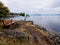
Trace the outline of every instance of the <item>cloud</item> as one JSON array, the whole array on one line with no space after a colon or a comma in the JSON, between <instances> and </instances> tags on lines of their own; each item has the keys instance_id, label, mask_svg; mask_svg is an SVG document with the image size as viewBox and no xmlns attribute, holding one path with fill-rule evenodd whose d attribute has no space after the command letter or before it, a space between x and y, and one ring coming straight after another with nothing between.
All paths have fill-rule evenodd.
<instances>
[{"instance_id":1,"label":"cloud","mask_svg":"<svg viewBox=\"0 0 60 45\"><path fill-rule=\"evenodd\" d=\"M59 7L59 2L58 4L59 0L58 1L56 0L2 0L0 1L4 2L4 4L8 6L12 13L13 12L21 12L34 13L58 13L60 10L58 7ZM56 8L55 9L55 7L56 7Z\"/></svg>"},{"instance_id":2,"label":"cloud","mask_svg":"<svg viewBox=\"0 0 60 45\"><path fill-rule=\"evenodd\" d=\"M60 7L60 0L55 0L53 3L53 7Z\"/></svg>"},{"instance_id":3,"label":"cloud","mask_svg":"<svg viewBox=\"0 0 60 45\"><path fill-rule=\"evenodd\" d=\"M0 0L1 1L6 5L7 0Z\"/></svg>"}]
</instances>

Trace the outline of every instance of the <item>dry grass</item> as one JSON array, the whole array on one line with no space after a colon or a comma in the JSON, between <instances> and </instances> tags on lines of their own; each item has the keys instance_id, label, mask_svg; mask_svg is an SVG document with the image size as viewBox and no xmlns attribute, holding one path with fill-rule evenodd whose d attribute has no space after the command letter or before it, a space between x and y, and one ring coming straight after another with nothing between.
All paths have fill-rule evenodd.
<instances>
[{"instance_id":1,"label":"dry grass","mask_svg":"<svg viewBox=\"0 0 60 45\"><path fill-rule=\"evenodd\" d=\"M0 22L0 31L4 30L3 29L3 24L4 23Z\"/></svg>"},{"instance_id":2,"label":"dry grass","mask_svg":"<svg viewBox=\"0 0 60 45\"><path fill-rule=\"evenodd\" d=\"M24 40L22 43L19 39L13 38L9 38L5 37L7 38L1 37L0 38L0 45L35 45L35 43L30 41L31 42Z\"/></svg>"},{"instance_id":3,"label":"dry grass","mask_svg":"<svg viewBox=\"0 0 60 45\"><path fill-rule=\"evenodd\" d=\"M35 36L38 36L37 39L39 41L37 43L35 41L32 41L32 40L26 40L26 39L23 39L23 41L22 42L19 39L16 39L16 38L7 38L7 37L6 38L0 37L0 45L50 45L47 43L49 41L53 45L54 43L53 40L48 39L47 37L50 35L47 32L42 29L39 29L33 24L32 23L27 23L23 21L18 21L17 23L19 24L19 27L15 29L21 31L21 32L26 32L28 36L33 36L31 35L31 32L32 34L35 34ZM4 29L2 28L3 25L0 24L0 28L1 30ZM44 39L41 39L40 36L43 37ZM44 39L48 39L48 41L46 41ZM27 28L24 27L26 26ZM30 29L30 31L28 29ZM34 33L32 33L33 31ZM27 28L29 28L27 29ZM37 32L35 33L35 32Z\"/></svg>"}]
</instances>

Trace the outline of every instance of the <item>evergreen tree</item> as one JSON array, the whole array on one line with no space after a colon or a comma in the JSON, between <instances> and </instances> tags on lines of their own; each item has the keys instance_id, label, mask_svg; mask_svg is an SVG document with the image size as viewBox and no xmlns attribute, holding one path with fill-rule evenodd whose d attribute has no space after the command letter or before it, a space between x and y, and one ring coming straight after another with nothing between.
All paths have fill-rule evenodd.
<instances>
[{"instance_id":1,"label":"evergreen tree","mask_svg":"<svg viewBox=\"0 0 60 45\"><path fill-rule=\"evenodd\" d=\"M4 5L0 0L0 21L5 18L9 16L9 11L8 7L4 6Z\"/></svg>"}]
</instances>

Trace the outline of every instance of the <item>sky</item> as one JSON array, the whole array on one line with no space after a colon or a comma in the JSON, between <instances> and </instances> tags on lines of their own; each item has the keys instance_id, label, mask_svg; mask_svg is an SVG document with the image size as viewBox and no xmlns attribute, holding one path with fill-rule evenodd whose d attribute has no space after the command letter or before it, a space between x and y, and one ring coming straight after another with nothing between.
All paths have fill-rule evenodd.
<instances>
[{"instance_id":1,"label":"sky","mask_svg":"<svg viewBox=\"0 0 60 45\"><path fill-rule=\"evenodd\" d=\"M60 13L60 0L0 0L1 1L7 6L9 7L7 8L9 8L11 12L20 12L33 13L46 14L56 14Z\"/></svg>"}]
</instances>

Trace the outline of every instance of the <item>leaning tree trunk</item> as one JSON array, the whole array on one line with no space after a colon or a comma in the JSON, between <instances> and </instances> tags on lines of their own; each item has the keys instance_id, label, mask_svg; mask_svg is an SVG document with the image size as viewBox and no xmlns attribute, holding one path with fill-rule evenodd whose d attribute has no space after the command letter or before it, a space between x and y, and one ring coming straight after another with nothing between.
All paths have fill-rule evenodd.
<instances>
[{"instance_id":1,"label":"leaning tree trunk","mask_svg":"<svg viewBox=\"0 0 60 45\"><path fill-rule=\"evenodd\" d=\"M24 19L25 22L27 17L27 16L25 16Z\"/></svg>"}]
</instances>

